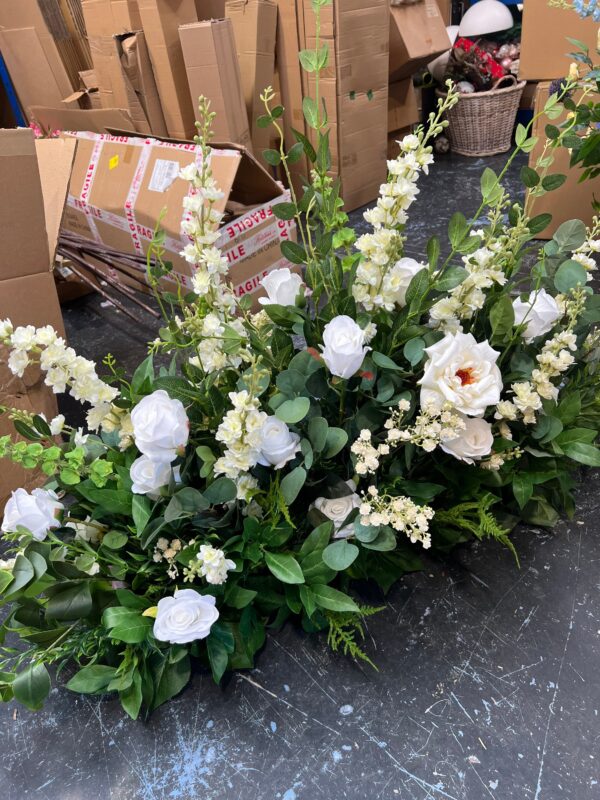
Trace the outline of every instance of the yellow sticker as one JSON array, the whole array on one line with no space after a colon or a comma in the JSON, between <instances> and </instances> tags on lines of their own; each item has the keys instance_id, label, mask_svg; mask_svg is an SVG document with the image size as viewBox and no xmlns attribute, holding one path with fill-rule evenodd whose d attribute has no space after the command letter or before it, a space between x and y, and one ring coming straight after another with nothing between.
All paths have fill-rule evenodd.
<instances>
[{"instance_id":1,"label":"yellow sticker","mask_svg":"<svg viewBox=\"0 0 600 800\"><path fill-rule=\"evenodd\" d=\"M112 157L109 161L109 169L111 170L117 167L119 163L119 155L117 154Z\"/></svg>"}]
</instances>

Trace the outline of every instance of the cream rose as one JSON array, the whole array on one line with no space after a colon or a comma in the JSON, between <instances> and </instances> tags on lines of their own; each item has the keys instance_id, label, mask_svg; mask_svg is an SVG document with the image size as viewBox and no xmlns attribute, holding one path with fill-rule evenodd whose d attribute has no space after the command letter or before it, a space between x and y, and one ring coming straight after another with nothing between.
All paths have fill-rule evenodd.
<instances>
[{"instance_id":1,"label":"cream rose","mask_svg":"<svg viewBox=\"0 0 600 800\"><path fill-rule=\"evenodd\" d=\"M419 382L421 386L420 402L424 408L432 406L440 408L447 402L455 410L469 416L482 416L488 406L497 404L502 390L502 377L496 361L500 354L491 347L487 341L478 343L471 333L448 333L439 341L425 350L428 356L423 377Z\"/></svg>"},{"instance_id":2,"label":"cream rose","mask_svg":"<svg viewBox=\"0 0 600 800\"><path fill-rule=\"evenodd\" d=\"M478 460L490 454L493 442L492 426L482 418L464 418L465 427L456 438L440 442L440 446L443 451L468 464L473 464Z\"/></svg>"},{"instance_id":3,"label":"cream rose","mask_svg":"<svg viewBox=\"0 0 600 800\"><path fill-rule=\"evenodd\" d=\"M161 488L169 483L172 473L171 465L170 461L156 461L144 455L142 455L133 462L130 468L130 476L133 482L131 490L133 493L147 495L151 497L157 497Z\"/></svg>"},{"instance_id":4,"label":"cream rose","mask_svg":"<svg viewBox=\"0 0 600 800\"><path fill-rule=\"evenodd\" d=\"M383 294L387 297L393 298L393 302L401 306L406 305L406 291L413 277L419 272L427 268L425 264L417 262L416 260L408 257L403 257L396 262L387 272L384 278L383 287Z\"/></svg>"},{"instance_id":5,"label":"cream rose","mask_svg":"<svg viewBox=\"0 0 600 800\"><path fill-rule=\"evenodd\" d=\"M513 305L515 320L515 325L520 325L525 322L523 337L527 343L538 337L549 332L562 315L553 296L547 293L543 288L536 292L534 290L524 302L519 297L513 301Z\"/></svg>"},{"instance_id":6,"label":"cream rose","mask_svg":"<svg viewBox=\"0 0 600 800\"><path fill-rule=\"evenodd\" d=\"M267 293L268 297L260 297L257 301L262 305L277 304L285 306L293 306L303 284L302 277L296 273L292 273L288 267L270 271L260 282Z\"/></svg>"},{"instance_id":7,"label":"cream rose","mask_svg":"<svg viewBox=\"0 0 600 800\"><path fill-rule=\"evenodd\" d=\"M139 451L146 456L156 461L166 462L175 460L182 452L188 440L189 432L189 422L183 404L178 400L171 399L165 390L158 390L143 398L131 411L131 419L134 441Z\"/></svg>"},{"instance_id":8,"label":"cream rose","mask_svg":"<svg viewBox=\"0 0 600 800\"><path fill-rule=\"evenodd\" d=\"M352 377L359 369L369 348L364 346L365 338L365 333L353 319L345 315L340 315L332 319L325 327L323 333L322 357L329 370L333 375L346 379Z\"/></svg>"},{"instance_id":9,"label":"cream rose","mask_svg":"<svg viewBox=\"0 0 600 800\"><path fill-rule=\"evenodd\" d=\"M175 590L174 596L162 598L158 603L157 614L153 628L153 632L156 639L173 644L183 644L205 638L209 635L212 626L218 619L219 613L216 607L216 598L211 595L203 595L192 589Z\"/></svg>"},{"instance_id":10,"label":"cream rose","mask_svg":"<svg viewBox=\"0 0 600 800\"><path fill-rule=\"evenodd\" d=\"M261 437L259 447L261 452L257 462L264 466L272 466L276 469L281 469L287 462L291 460L300 449L300 439L299 435L290 431L286 423L274 416L268 416L262 426L260 435Z\"/></svg>"},{"instance_id":11,"label":"cream rose","mask_svg":"<svg viewBox=\"0 0 600 800\"><path fill-rule=\"evenodd\" d=\"M24 489L20 488L13 492L5 507L1 530L5 532L16 532L20 526L28 530L37 541L45 539L49 530L61 526L58 517L64 508L54 491L36 488L30 494Z\"/></svg>"},{"instance_id":12,"label":"cream rose","mask_svg":"<svg viewBox=\"0 0 600 800\"><path fill-rule=\"evenodd\" d=\"M361 499L359 495L355 493L356 485L352 480L345 482L352 491L352 493L338 498L332 498L318 497L310 507L315 508L334 523L334 531L333 538L345 538L353 533L353 525L342 526L344 522L353 510L360 507L361 503Z\"/></svg>"}]
</instances>

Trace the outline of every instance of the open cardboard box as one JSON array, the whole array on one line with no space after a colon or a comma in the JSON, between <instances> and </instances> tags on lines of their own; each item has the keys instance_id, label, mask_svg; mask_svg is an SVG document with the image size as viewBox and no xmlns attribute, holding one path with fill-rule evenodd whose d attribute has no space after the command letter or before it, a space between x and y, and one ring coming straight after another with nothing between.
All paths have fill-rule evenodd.
<instances>
[{"instance_id":1,"label":"open cardboard box","mask_svg":"<svg viewBox=\"0 0 600 800\"><path fill-rule=\"evenodd\" d=\"M440 55L452 47L446 28L445 22L436 0L424 0L412 5L393 6L390 10L389 71L391 82L409 77Z\"/></svg>"},{"instance_id":2,"label":"open cardboard box","mask_svg":"<svg viewBox=\"0 0 600 800\"><path fill-rule=\"evenodd\" d=\"M53 262L75 149L74 140L49 139L35 140L30 129L0 130L0 184L11 187L11 192L4 192L0 200L0 228L3 234L3 245L0 249L0 319L10 318L15 326L32 324L37 327L50 324L63 334L63 324L52 272ZM30 366L21 379L12 375L6 365L7 354L0 345L0 405L18 408L37 413L43 412L49 419L57 413L56 397L45 385L38 369ZM0 470L0 513L12 490L21 486L30 489L43 482L44 476L5 461ZM0 416L0 436L14 433L14 428L6 416Z\"/></svg>"},{"instance_id":3,"label":"open cardboard box","mask_svg":"<svg viewBox=\"0 0 600 800\"><path fill-rule=\"evenodd\" d=\"M63 225L68 230L121 251L145 256L158 218L165 233L165 259L173 263L174 279L190 287L193 268L179 254L188 240L181 232L183 198L190 192L189 183L178 177L180 169L201 158L199 147L192 142L79 132L73 134L78 140ZM273 214L273 205L290 200L289 192L284 190L244 147L229 142L212 145L211 167L216 183L225 196L214 206L226 214L217 244L229 262L231 281L238 296L253 294L255 298L263 291L258 282L272 269L291 265L280 253L280 242L295 237L295 222L278 220Z\"/></svg>"}]
</instances>

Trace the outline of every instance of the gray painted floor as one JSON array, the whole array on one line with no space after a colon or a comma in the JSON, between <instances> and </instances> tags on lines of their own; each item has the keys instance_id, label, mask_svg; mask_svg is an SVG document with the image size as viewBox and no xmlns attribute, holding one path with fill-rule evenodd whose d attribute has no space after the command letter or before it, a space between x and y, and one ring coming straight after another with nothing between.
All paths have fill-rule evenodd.
<instances>
[{"instance_id":1,"label":"gray painted floor","mask_svg":"<svg viewBox=\"0 0 600 800\"><path fill-rule=\"evenodd\" d=\"M291 626L270 637L254 671L233 676L222 690L205 674L196 675L190 688L146 722L132 722L114 701L85 698L55 689L42 713L33 714L13 704L0 707L0 799L98 800L342 800L441 800L586 800L600 797L600 685L597 678L600 649L598 499L600 495L600 474L588 473L583 477L576 518L549 532L523 527L514 537L522 565L518 570L510 554L495 544L478 544L457 549L447 563L431 562L424 572L408 576L390 594L387 609L369 620L366 647L379 669L378 673L331 654L322 638L308 638ZM502 159L472 160L449 157L436 166L417 204L409 253L421 255L427 232L442 231L458 204L464 212L476 208L480 172L484 163L497 168ZM131 322L91 297L64 309L70 342L83 354L97 358L110 351L128 367L138 361L153 327L134 329Z\"/></svg>"}]
</instances>

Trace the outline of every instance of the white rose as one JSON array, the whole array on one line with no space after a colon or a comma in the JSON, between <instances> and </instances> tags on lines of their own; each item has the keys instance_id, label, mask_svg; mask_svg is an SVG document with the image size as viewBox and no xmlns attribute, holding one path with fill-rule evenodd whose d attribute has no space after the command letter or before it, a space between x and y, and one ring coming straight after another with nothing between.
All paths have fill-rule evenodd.
<instances>
[{"instance_id":1,"label":"white rose","mask_svg":"<svg viewBox=\"0 0 600 800\"><path fill-rule=\"evenodd\" d=\"M317 498L311 506L315 508L323 514L334 523L334 534L333 538L345 538L353 532L353 526L351 525L342 527L343 523L354 509L359 508L362 502L360 496L354 492L356 484L351 480L345 482L354 493L341 497L328 499L324 497Z\"/></svg>"},{"instance_id":2,"label":"white rose","mask_svg":"<svg viewBox=\"0 0 600 800\"><path fill-rule=\"evenodd\" d=\"M281 469L287 462L291 460L300 449L300 439L299 435L290 431L286 423L274 416L268 416L261 427L259 448L261 452L257 462L265 466L272 466L276 469Z\"/></svg>"},{"instance_id":3,"label":"white rose","mask_svg":"<svg viewBox=\"0 0 600 800\"><path fill-rule=\"evenodd\" d=\"M5 507L3 520L1 528L2 532L16 532L19 526L28 529L34 538L39 541L45 539L49 530L61 526L58 517L65 507L59 501L55 492L38 488L29 493L24 489L20 488L13 492Z\"/></svg>"},{"instance_id":4,"label":"white rose","mask_svg":"<svg viewBox=\"0 0 600 800\"><path fill-rule=\"evenodd\" d=\"M180 400L171 399L165 390L157 390L142 399L134 408L131 413L134 441L139 451L150 458L162 462L175 460L178 454L181 454L187 443L189 434L189 422L183 405Z\"/></svg>"},{"instance_id":5,"label":"white rose","mask_svg":"<svg viewBox=\"0 0 600 800\"><path fill-rule=\"evenodd\" d=\"M172 473L170 461L156 461L143 455L133 462L130 468L130 476L133 483L131 489L132 493L147 495L154 498L158 496L161 487L168 485Z\"/></svg>"},{"instance_id":6,"label":"white rose","mask_svg":"<svg viewBox=\"0 0 600 800\"><path fill-rule=\"evenodd\" d=\"M502 390L502 375L495 362L500 354L492 348L487 341L478 343L471 333L448 333L439 341L425 350L429 358L424 369L424 375L420 381L421 387L420 402L423 407L433 406L441 408L444 403L449 403L453 409L469 416L482 416L488 406L497 404Z\"/></svg>"},{"instance_id":7,"label":"white rose","mask_svg":"<svg viewBox=\"0 0 600 800\"><path fill-rule=\"evenodd\" d=\"M324 328L323 335L322 357L329 370L334 375L346 379L352 377L360 368L366 354L370 348L364 346L365 333L353 319L345 315L341 315L332 319Z\"/></svg>"},{"instance_id":8,"label":"white rose","mask_svg":"<svg viewBox=\"0 0 600 800\"><path fill-rule=\"evenodd\" d=\"M296 273L292 273L288 267L270 271L260 282L268 294L268 297L260 297L258 301L261 305L278 304L284 306L293 306L303 284L302 277Z\"/></svg>"},{"instance_id":9,"label":"white rose","mask_svg":"<svg viewBox=\"0 0 600 800\"><path fill-rule=\"evenodd\" d=\"M385 275L383 287L383 292L385 296L393 297L393 302L401 306L406 305L406 291L413 277L419 272L427 268L426 265L418 262L414 259L407 257L403 257L397 261Z\"/></svg>"},{"instance_id":10,"label":"white rose","mask_svg":"<svg viewBox=\"0 0 600 800\"><path fill-rule=\"evenodd\" d=\"M518 298L513 301L513 306L515 318L515 325L520 325L525 321L526 325L523 335L526 342L530 342L534 339L550 331L553 326L562 315L554 298L543 289L531 293L525 302Z\"/></svg>"},{"instance_id":11,"label":"white rose","mask_svg":"<svg viewBox=\"0 0 600 800\"><path fill-rule=\"evenodd\" d=\"M158 603L157 614L153 628L153 632L156 639L173 644L183 644L208 637L212 626L219 617L219 613L215 605L216 601L213 595L203 595L192 589L175 590L174 596L162 598Z\"/></svg>"},{"instance_id":12,"label":"white rose","mask_svg":"<svg viewBox=\"0 0 600 800\"><path fill-rule=\"evenodd\" d=\"M493 442L492 426L482 418L464 418L465 427L456 438L441 442L440 446L443 451L468 464L473 464L477 460L490 454Z\"/></svg>"}]
</instances>

